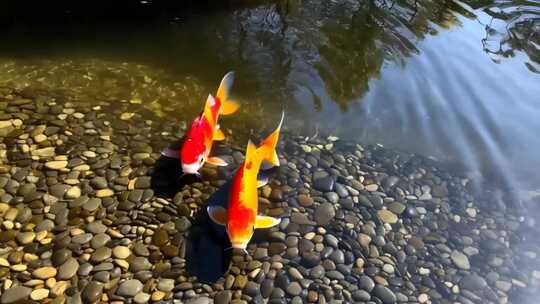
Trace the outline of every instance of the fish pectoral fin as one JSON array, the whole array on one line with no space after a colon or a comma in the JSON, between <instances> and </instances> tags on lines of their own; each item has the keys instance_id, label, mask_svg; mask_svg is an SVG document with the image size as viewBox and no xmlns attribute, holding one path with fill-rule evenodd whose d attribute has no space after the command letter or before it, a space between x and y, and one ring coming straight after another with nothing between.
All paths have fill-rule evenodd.
<instances>
[{"instance_id":1,"label":"fish pectoral fin","mask_svg":"<svg viewBox=\"0 0 540 304\"><path fill-rule=\"evenodd\" d=\"M280 166L280 163L278 155L276 151L274 151L272 159L271 164L275 166Z\"/></svg>"},{"instance_id":2,"label":"fish pectoral fin","mask_svg":"<svg viewBox=\"0 0 540 304\"><path fill-rule=\"evenodd\" d=\"M268 228L273 227L277 225L281 222L281 219L275 218L268 216L257 215L255 223L255 229L264 228Z\"/></svg>"},{"instance_id":3,"label":"fish pectoral fin","mask_svg":"<svg viewBox=\"0 0 540 304\"><path fill-rule=\"evenodd\" d=\"M206 162L213 165L218 166L227 166L228 164L223 159L219 157L213 156L214 157L209 157Z\"/></svg>"},{"instance_id":4,"label":"fish pectoral fin","mask_svg":"<svg viewBox=\"0 0 540 304\"><path fill-rule=\"evenodd\" d=\"M172 148L166 148L160 153L164 156L171 158L175 158L179 159L180 157L180 150L170 149Z\"/></svg>"},{"instance_id":5,"label":"fish pectoral fin","mask_svg":"<svg viewBox=\"0 0 540 304\"><path fill-rule=\"evenodd\" d=\"M207 211L209 215L211 220L215 223L221 225L225 225L227 221L227 213L226 209L220 206L207 206Z\"/></svg>"},{"instance_id":6,"label":"fish pectoral fin","mask_svg":"<svg viewBox=\"0 0 540 304\"><path fill-rule=\"evenodd\" d=\"M236 101L230 99L226 99L223 103L220 110L220 115L228 115L232 114L237 111L239 107L239 103Z\"/></svg>"},{"instance_id":7,"label":"fish pectoral fin","mask_svg":"<svg viewBox=\"0 0 540 304\"><path fill-rule=\"evenodd\" d=\"M269 183L269 179L268 175L260 171L257 177L257 188L259 188L264 186Z\"/></svg>"},{"instance_id":8,"label":"fish pectoral fin","mask_svg":"<svg viewBox=\"0 0 540 304\"><path fill-rule=\"evenodd\" d=\"M218 128L214 129L213 140L217 141L221 141L225 139L225 136L222 130Z\"/></svg>"}]
</instances>

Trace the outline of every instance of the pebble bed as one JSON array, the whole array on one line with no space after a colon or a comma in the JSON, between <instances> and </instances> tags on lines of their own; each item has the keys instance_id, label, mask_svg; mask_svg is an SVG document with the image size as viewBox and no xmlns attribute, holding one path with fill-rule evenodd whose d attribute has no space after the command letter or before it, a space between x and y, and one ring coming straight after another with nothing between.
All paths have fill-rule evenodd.
<instances>
[{"instance_id":1,"label":"pebble bed","mask_svg":"<svg viewBox=\"0 0 540 304\"><path fill-rule=\"evenodd\" d=\"M365 146L330 136L311 138L283 132L278 149L282 165L260 191L260 213L282 218L279 226L263 231L263 240L249 245L248 254L233 252L229 270L215 282L202 282L187 271L190 261L186 255L190 233L197 229L196 214L203 212L208 198L223 184L243 158L243 143L229 143L219 149L231 166L224 168L206 167L203 171L204 180L187 184L171 193L160 193L158 181L152 181L162 148L181 138L184 131L178 121L155 118L138 103L82 100L42 90L35 91L0 87L0 304L34 301L56 303L342 303L527 303L539 291L540 279L538 231L528 226L526 218L496 204L488 196L480 200L471 195L469 179L449 174L434 161L420 156L387 149L379 145Z\"/></svg>"}]
</instances>

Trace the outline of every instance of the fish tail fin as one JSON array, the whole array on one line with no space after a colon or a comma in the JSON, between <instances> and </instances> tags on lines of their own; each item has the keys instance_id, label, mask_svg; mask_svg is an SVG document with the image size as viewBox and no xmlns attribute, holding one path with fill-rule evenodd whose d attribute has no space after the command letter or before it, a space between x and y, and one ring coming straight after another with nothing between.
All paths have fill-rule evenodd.
<instances>
[{"instance_id":1,"label":"fish tail fin","mask_svg":"<svg viewBox=\"0 0 540 304\"><path fill-rule=\"evenodd\" d=\"M262 154L262 160L267 162L273 166L279 166L280 164L278 156L276 151L276 147L279 139L279 135L284 119L284 112L282 112L281 119L276 129L264 139L261 145L258 149Z\"/></svg>"},{"instance_id":2,"label":"fish tail fin","mask_svg":"<svg viewBox=\"0 0 540 304\"><path fill-rule=\"evenodd\" d=\"M220 113L222 115L229 115L234 113L239 108L239 104L235 101L229 99L230 95L235 76L235 73L231 71L226 74L223 78L217 91L216 96L221 102L221 106Z\"/></svg>"}]
</instances>

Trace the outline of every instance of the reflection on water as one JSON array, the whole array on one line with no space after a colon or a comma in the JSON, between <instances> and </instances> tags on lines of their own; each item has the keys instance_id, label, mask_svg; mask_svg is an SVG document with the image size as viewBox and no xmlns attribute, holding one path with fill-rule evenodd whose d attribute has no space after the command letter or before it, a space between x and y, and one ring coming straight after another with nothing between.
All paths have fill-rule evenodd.
<instances>
[{"instance_id":1,"label":"reflection on water","mask_svg":"<svg viewBox=\"0 0 540 304\"><path fill-rule=\"evenodd\" d=\"M158 5L151 2L142 7L135 5L131 15L118 19L123 7L102 7L110 13L102 17L99 9L89 12L72 8L50 12L56 22L36 14L9 12L9 17L0 18L6 25L0 35L5 44L0 53L10 63L3 66L0 78L23 86L33 82L87 92L90 100L95 96L144 102L152 110L186 120L198 112L205 93L213 91L220 75L234 68L239 76L234 91L242 103L244 110L229 121L235 130L261 130L261 122L272 124L283 106L289 111L287 126L302 128L308 133L317 128L345 137L367 142L376 142L462 164L470 171L484 174L487 182L499 181L504 187L540 187L540 179L534 169L540 167L540 160L534 151L540 149L540 140L535 133L540 126L537 118L540 112L537 100L540 95L539 1L441 1L427 0L315 1L284 0L223 7ZM162 70L157 72L130 65L111 65L104 69L96 68L87 59L139 62ZM76 78L78 65L84 70L95 71L81 78ZM53 59L45 69L42 62L28 64L37 58ZM65 57L73 60L63 68L58 62L66 62ZM110 92L122 87L126 92ZM27 80L19 78L23 70Z\"/></svg>"},{"instance_id":2,"label":"reflection on water","mask_svg":"<svg viewBox=\"0 0 540 304\"><path fill-rule=\"evenodd\" d=\"M490 16L489 23L485 24L486 30L486 36L482 41L485 51L491 55L496 62L509 57L515 57L517 52L523 52L528 56L528 60L525 60L525 64L531 72L540 73L540 12L538 8L540 1L524 1L518 6L514 5L511 1L497 1L493 4L485 8L484 12Z\"/></svg>"}]
</instances>

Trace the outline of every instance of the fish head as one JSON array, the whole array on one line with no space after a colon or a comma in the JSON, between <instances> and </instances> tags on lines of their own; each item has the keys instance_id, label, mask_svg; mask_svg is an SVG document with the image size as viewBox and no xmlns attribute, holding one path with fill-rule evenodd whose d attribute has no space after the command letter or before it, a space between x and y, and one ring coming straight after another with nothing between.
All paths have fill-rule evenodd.
<instances>
[{"instance_id":1,"label":"fish head","mask_svg":"<svg viewBox=\"0 0 540 304\"><path fill-rule=\"evenodd\" d=\"M245 249L250 241L254 233L255 227L255 220L256 214L253 209L246 208L242 205L237 208L230 208L228 214L228 220L226 226L228 236L233 248L241 249Z\"/></svg>"},{"instance_id":2,"label":"fish head","mask_svg":"<svg viewBox=\"0 0 540 304\"><path fill-rule=\"evenodd\" d=\"M248 244L250 241L254 233L254 228L249 229L249 228L244 231L242 231L235 229L230 229L230 227L228 227L227 232L232 246L230 247L237 249L246 249Z\"/></svg>"},{"instance_id":3,"label":"fish head","mask_svg":"<svg viewBox=\"0 0 540 304\"><path fill-rule=\"evenodd\" d=\"M196 132L195 134L188 134L182 146L181 153L181 159L182 169L185 174L197 174L199 170L203 165L206 160L206 148L204 142L204 138L201 136L196 136Z\"/></svg>"}]
</instances>

